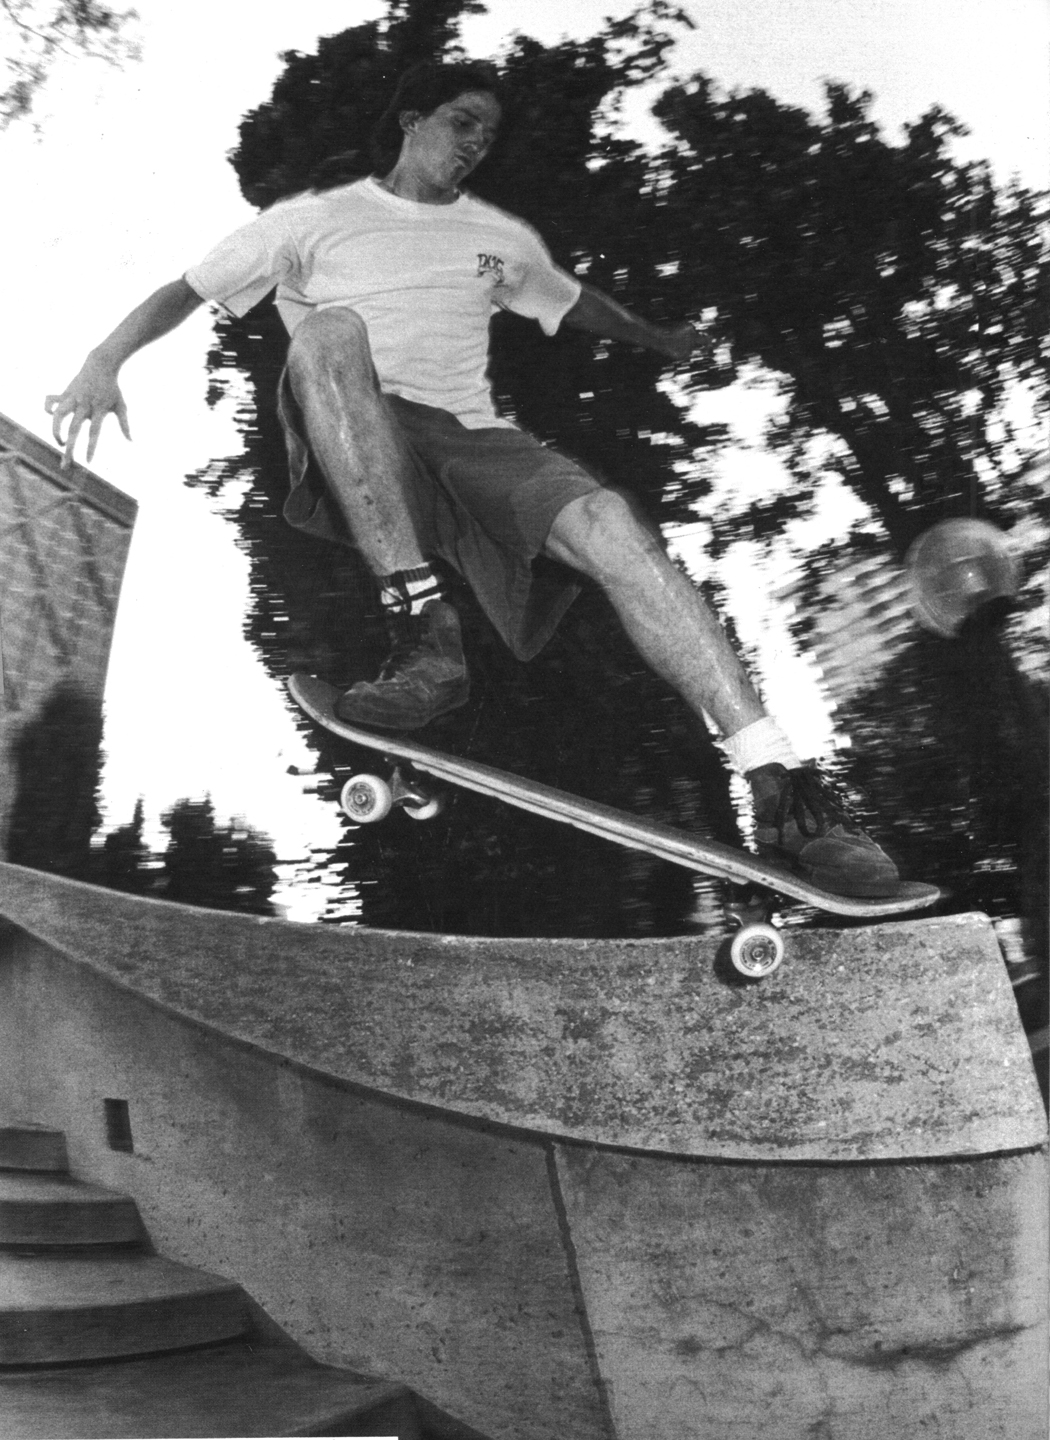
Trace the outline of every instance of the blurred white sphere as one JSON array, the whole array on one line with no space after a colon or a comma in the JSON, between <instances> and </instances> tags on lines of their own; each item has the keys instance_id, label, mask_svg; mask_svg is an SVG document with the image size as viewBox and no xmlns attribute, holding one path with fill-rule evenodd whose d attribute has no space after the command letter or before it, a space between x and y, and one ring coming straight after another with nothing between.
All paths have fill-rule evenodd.
<instances>
[{"instance_id":1,"label":"blurred white sphere","mask_svg":"<svg viewBox=\"0 0 1050 1440\"><path fill-rule=\"evenodd\" d=\"M1021 563L1005 534L992 524L980 519L960 518L938 522L920 535L909 549L905 562L913 613L922 627L943 638L954 637L965 620L991 601L1016 595L1021 579Z\"/></svg>"}]
</instances>

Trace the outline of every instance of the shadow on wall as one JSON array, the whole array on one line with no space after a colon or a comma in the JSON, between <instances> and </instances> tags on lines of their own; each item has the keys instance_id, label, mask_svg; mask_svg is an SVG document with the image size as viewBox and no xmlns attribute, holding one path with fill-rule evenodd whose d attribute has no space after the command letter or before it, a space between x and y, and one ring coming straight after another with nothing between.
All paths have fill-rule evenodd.
<instances>
[{"instance_id":1,"label":"shadow on wall","mask_svg":"<svg viewBox=\"0 0 1050 1440\"><path fill-rule=\"evenodd\" d=\"M71 681L57 683L36 718L23 727L13 745L11 759L15 783L7 837L7 858L32 868L84 879L90 870L91 838L100 821L98 794L102 761L102 697Z\"/></svg>"}]
</instances>

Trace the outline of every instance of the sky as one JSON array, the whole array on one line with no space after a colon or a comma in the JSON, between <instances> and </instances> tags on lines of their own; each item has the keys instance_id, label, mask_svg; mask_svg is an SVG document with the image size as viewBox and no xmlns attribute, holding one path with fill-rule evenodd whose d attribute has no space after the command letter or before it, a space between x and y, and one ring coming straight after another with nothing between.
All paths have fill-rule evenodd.
<instances>
[{"instance_id":1,"label":"sky","mask_svg":"<svg viewBox=\"0 0 1050 1440\"><path fill-rule=\"evenodd\" d=\"M142 60L119 71L90 60L67 64L41 102L37 130L23 123L0 135L6 223L5 345L0 353L0 411L49 439L43 396L64 389L85 356L140 299L199 259L216 240L251 217L225 156L236 143L239 117L268 97L284 50L313 50L319 37L382 14L386 6L360 0L137 0ZM179 796L210 793L221 818L243 815L276 838L279 855L290 859L335 841L340 829L334 812L283 772L308 758L287 704L240 633L248 572L229 525L181 477L240 449L231 402L206 409L204 358L212 328L203 308L176 332L132 359L121 376L134 440L129 446L110 420L91 467L141 505L114 642L106 704L105 804L108 824L124 823L143 792L150 822ZM700 69L725 88L761 86L781 100L819 111L824 78L835 78L875 93L874 116L895 139L899 126L940 102L973 130L959 153L989 158L1000 181L1015 173L1029 186L1044 187L1050 143L1049 6L1037 0L684 0L695 28L676 45L671 68L683 78ZM634 7L619 0L490 0L488 15L467 18L462 37L471 54L492 55L515 29L548 41L593 33L607 14L624 15ZM761 406L746 399L729 415L740 442L726 463L759 485L770 461L761 449ZM805 686L789 679L782 699L788 731L821 728L811 708L789 713ZM642 136L656 134L640 97L626 117ZM828 739L816 731L798 743Z\"/></svg>"}]
</instances>

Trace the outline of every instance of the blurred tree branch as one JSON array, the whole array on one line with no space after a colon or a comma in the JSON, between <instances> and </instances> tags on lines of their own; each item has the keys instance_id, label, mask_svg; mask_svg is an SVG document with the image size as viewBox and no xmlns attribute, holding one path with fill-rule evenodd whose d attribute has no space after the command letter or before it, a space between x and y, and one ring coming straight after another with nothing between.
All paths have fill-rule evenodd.
<instances>
[{"instance_id":1,"label":"blurred tree branch","mask_svg":"<svg viewBox=\"0 0 1050 1440\"><path fill-rule=\"evenodd\" d=\"M117 11L96 0L61 0L56 4L33 0L0 0L0 35L10 82L0 93L0 131L30 115L59 58L85 57L116 65L140 58L140 46L128 33L128 27L139 18L135 10Z\"/></svg>"}]
</instances>

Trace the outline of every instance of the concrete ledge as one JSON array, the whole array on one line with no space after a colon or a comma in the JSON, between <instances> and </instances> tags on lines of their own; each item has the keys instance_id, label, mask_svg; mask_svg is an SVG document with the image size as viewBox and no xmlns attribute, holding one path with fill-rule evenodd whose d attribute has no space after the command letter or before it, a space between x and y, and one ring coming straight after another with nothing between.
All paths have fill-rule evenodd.
<instances>
[{"instance_id":1,"label":"concrete ledge","mask_svg":"<svg viewBox=\"0 0 1050 1440\"><path fill-rule=\"evenodd\" d=\"M985 1154L1043 1144L1045 1115L994 932L985 916L964 915L846 929L792 932L784 967L759 986L728 979L714 943L688 938L642 941L508 940L294 924L144 900L0 864L0 914L98 976L210 1030L376 1094L531 1132L624 1148L725 1159L851 1161Z\"/></svg>"},{"instance_id":2,"label":"concrete ledge","mask_svg":"<svg viewBox=\"0 0 1050 1440\"><path fill-rule=\"evenodd\" d=\"M18 1113L67 1132L73 1173L134 1195L152 1241L163 1254L236 1280L287 1335L321 1362L395 1378L491 1440L725 1440L901 1440L1046 1440L1046 1159L1037 1091L988 924L978 917L808 936L771 987L731 988L714 953L692 942L534 946L290 926L130 901L7 868L4 907L85 960L11 927L0 939L0 1097ZM685 1134L699 1144L692 1156L608 1143L609 1135ZM127 1143L112 1146L105 1102L128 1104ZM983 1153L948 1159L960 1136L1001 1142ZM736 1126L727 1160L698 1148L726 1143L720 1094ZM556 1128L569 1113L583 1116L593 1141ZM521 1124L541 1097L550 1129ZM888 1120L910 1119L897 1154ZM810 1136L804 1160L784 1158L801 1134ZM876 1163L857 1157L874 1139L883 1153ZM852 1005L811 1014L836 995ZM920 1142L943 1154L914 1159Z\"/></svg>"}]
</instances>

